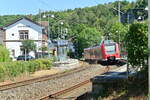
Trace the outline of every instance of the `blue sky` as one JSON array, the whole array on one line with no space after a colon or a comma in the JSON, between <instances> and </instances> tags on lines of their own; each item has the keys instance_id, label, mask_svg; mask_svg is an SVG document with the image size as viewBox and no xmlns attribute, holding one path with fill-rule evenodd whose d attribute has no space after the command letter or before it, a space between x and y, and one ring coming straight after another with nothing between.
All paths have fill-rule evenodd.
<instances>
[{"instance_id":1,"label":"blue sky","mask_svg":"<svg viewBox=\"0 0 150 100\"><path fill-rule=\"evenodd\" d=\"M0 0L0 15L4 15L17 14L36 14L38 13L38 9L41 9L42 11L46 11L50 10L55 11L65 10L68 9L81 8L89 6L94 6L94 5L106 3L115 1L117 0ZM129 1L136 1L134 0L126 0Z\"/></svg>"}]
</instances>

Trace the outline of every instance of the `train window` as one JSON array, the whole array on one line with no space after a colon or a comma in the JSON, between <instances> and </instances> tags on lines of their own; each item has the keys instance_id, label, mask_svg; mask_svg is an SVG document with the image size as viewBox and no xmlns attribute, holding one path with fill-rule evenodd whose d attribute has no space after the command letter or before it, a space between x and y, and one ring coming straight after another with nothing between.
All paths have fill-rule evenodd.
<instances>
[{"instance_id":1,"label":"train window","mask_svg":"<svg viewBox=\"0 0 150 100\"><path fill-rule=\"evenodd\" d=\"M107 54L114 54L115 52L115 45L105 45L105 49Z\"/></svg>"},{"instance_id":2,"label":"train window","mask_svg":"<svg viewBox=\"0 0 150 100\"><path fill-rule=\"evenodd\" d=\"M111 40L105 40L104 43L106 45L112 44L115 43Z\"/></svg>"}]
</instances>

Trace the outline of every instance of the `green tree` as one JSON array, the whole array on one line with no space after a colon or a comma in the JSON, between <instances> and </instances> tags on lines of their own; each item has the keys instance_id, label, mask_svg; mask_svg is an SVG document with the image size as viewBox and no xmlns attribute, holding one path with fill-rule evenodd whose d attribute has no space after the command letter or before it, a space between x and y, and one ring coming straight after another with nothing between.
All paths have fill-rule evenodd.
<instances>
[{"instance_id":1,"label":"green tree","mask_svg":"<svg viewBox=\"0 0 150 100\"><path fill-rule=\"evenodd\" d=\"M120 41L120 43L124 42L124 40L125 36L128 31L128 27L120 23L115 23L115 25L114 23L110 29L109 36L110 34L110 39L114 40L114 41L119 43Z\"/></svg>"},{"instance_id":2,"label":"green tree","mask_svg":"<svg viewBox=\"0 0 150 100\"><path fill-rule=\"evenodd\" d=\"M98 31L97 30L96 28L92 28L85 26L87 25L82 24L78 24L78 25L74 27L76 28L74 32L76 37L76 40L74 42L76 47L76 51L79 55L79 57L82 57L83 49L91 46L98 45L101 40L102 36L102 33Z\"/></svg>"},{"instance_id":3,"label":"green tree","mask_svg":"<svg viewBox=\"0 0 150 100\"><path fill-rule=\"evenodd\" d=\"M22 41L22 48L25 49L27 54L31 51L35 51L36 49L36 45L33 40L26 40Z\"/></svg>"},{"instance_id":4,"label":"green tree","mask_svg":"<svg viewBox=\"0 0 150 100\"><path fill-rule=\"evenodd\" d=\"M48 47L47 46L43 46L39 49L43 51L44 51L44 52L48 50Z\"/></svg>"},{"instance_id":5,"label":"green tree","mask_svg":"<svg viewBox=\"0 0 150 100\"><path fill-rule=\"evenodd\" d=\"M148 4L148 0L137 0L136 3L135 8L145 8Z\"/></svg>"},{"instance_id":6,"label":"green tree","mask_svg":"<svg viewBox=\"0 0 150 100\"><path fill-rule=\"evenodd\" d=\"M148 58L148 33L147 35L148 31L148 25L145 23L136 23L132 24L128 33L126 36L126 42L127 46L128 58L129 63L134 67L139 67L144 66L141 68L146 69L148 65L147 63L148 61L147 62Z\"/></svg>"}]
</instances>

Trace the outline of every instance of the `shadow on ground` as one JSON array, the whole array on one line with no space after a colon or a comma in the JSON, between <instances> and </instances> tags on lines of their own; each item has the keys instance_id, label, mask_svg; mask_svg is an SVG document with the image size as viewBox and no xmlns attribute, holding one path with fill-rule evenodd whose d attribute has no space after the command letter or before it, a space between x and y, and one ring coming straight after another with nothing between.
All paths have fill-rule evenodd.
<instances>
[{"instance_id":1,"label":"shadow on ground","mask_svg":"<svg viewBox=\"0 0 150 100\"><path fill-rule=\"evenodd\" d=\"M104 61L103 62L101 61L97 63L100 64L104 66L106 66L115 65L119 67L125 65L127 62L124 60L119 60L117 61L111 61L113 62L108 61Z\"/></svg>"},{"instance_id":2,"label":"shadow on ground","mask_svg":"<svg viewBox=\"0 0 150 100\"><path fill-rule=\"evenodd\" d=\"M144 78L145 79L131 78L126 81L119 81L115 83L111 84L113 83L109 84L110 83L104 84L104 86L105 88L102 93L99 94L99 96L97 96L95 100L147 100L148 88L148 80ZM102 99L97 99L100 98Z\"/></svg>"}]
</instances>

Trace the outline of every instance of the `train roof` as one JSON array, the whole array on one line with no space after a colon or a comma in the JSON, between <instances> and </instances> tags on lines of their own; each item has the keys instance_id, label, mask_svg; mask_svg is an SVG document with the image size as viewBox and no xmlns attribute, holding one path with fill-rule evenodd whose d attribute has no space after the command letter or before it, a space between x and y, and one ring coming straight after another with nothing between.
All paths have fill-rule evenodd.
<instances>
[{"instance_id":1,"label":"train roof","mask_svg":"<svg viewBox=\"0 0 150 100\"><path fill-rule=\"evenodd\" d=\"M83 50L87 50L99 47L101 46L95 46L93 47L86 48Z\"/></svg>"},{"instance_id":2,"label":"train roof","mask_svg":"<svg viewBox=\"0 0 150 100\"><path fill-rule=\"evenodd\" d=\"M99 47L101 45L102 45L103 42L105 45L112 44L116 43L112 40L102 40L100 44L100 45L87 48L83 49L86 50L88 50Z\"/></svg>"},{"instance_id":3,"label":"train roof","mask_svg":"<svg viewBox=\"0 0 150 100\"><path fill-rule=\"evenodd\" d=\"M113 44L116 43L112 40L105 40L102 42L106 45L109 44Z\"/></svg>"}]
</instances>

